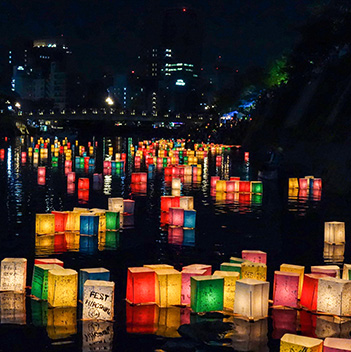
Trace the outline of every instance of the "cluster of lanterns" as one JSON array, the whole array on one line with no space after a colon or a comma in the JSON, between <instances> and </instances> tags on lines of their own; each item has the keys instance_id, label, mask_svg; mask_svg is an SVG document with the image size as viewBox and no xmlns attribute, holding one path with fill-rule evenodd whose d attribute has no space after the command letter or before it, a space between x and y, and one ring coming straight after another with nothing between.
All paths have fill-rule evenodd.
<instances>
[{"instance_id":1,"label":"cluster of lanterns","mask_svg":"<svg viewBox=\"0 0 351 352\"><path fill-rule=\"evenodd\" d=\"M320 201L321 197L322 185L322 178L316 178L313 176L306 176L303 178L289 178L288 187L289 188L288 193L290 199L296 199L300 198L300 199L304 200L310 196L316 201Z\"/></svg>"},{"instance_id":2,"label":"cluster of lanterns","mask_svg":"<svg viewBox=\"0 0 351 352\"><path fill-rule=\"evenodd\" d=\"M262 194L263 190L263 186L261 181L252 181L240 180L240 177L232 177L228 180L220 180L220 176L211 176L211 182L210 180L211 189L211 193L220 192L235 193L233 192L245 193L249 193Z\"/></svg>"}]
</instances>

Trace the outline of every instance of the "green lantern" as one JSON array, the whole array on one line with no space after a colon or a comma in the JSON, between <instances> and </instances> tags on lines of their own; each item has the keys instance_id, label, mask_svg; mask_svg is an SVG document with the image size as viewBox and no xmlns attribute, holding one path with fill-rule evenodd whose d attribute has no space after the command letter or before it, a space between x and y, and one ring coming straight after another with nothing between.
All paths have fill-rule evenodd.
<instances>
[{"instance_id":1,"label":"green lantern","mask_svg":"<svg viewBox=\"0 0 351 352\"><path fill-rule=\"evenodd\" d=\"M112 212L108 211L105 213L106 217L106 230L118 230L120 227L120 213L118 212Z\"/></svg>"},{"instance_id":2,"label":"green lantern","mask_svg":"<svg viewBox=\"0 0 351 352\"><path fill-rule=\"evenodd\" d=\"M211 275L212 276L197 276L191 277L191 307L194 312L203 312L218 311L223 310L224 284L224 277L215 276Z\"/></svg>"},{"instance_id":3,"label":"green lantern","mask_svg":"<svg viewBox=\"0 0 351 352\"><path fill-rule=\"evenodd\" d=\"M235 257L230 257L230 263L233 263L240 264L246 261L246 260L241 258ZM221 270L223 271L222 268Z\"/></svg>"},{"instance_id":4,"label":"green lantern","mask_svg":"<svg viewBox=\"0 0 351 352\"><path fill-rule=\"evenodd\" d=\"M58 269L58 270L62 269L62 267L58 265L54 264L35 264L34 267L32 282L32 285L31 294L39 299L43 300L47 300L48 294L48 271L54 269Z\"/></svg>"},{"instance_id":5,"label":"green lantern","mask_svg":"<svg viewBox=\"0 0 351 352\"><path fill-rule=\"evenodd\" d=\"M223 271L232 271L239 272L241 275L241 263L222 263L220 266L220 270Z\"/></svg>"},{"instance_id":6,"label":"green lantern","mask_svg":"<svg viewBox=\"0 0 351 352\"><path fill-rule=\"evenodd\" d=\"M262 193L263 191L263 185L261 181L251 181L251 189L252 193Z\"/></svg>"}]
</instances>

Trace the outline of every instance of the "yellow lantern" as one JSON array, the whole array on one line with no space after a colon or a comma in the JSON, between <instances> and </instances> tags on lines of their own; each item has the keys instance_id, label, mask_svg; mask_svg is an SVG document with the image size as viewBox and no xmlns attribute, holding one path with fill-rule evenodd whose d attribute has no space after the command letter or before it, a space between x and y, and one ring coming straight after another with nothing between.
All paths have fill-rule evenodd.
<instances>
[{"instance_id":1,"label":"yellow lantern","mask_svg":"<svg viewBox=\"0 0 351 352\"><path fill-rule=\"evenodd\" d=\"M224 180L218 180L216 183L216 192L226 192L226 181Z\"/></svg>"},{"instance_id":2,"label":"yellow lantern","mask_svg":"<svg viewBox=\"0 0 351 352\"><path fill-rule=\"evenodd\" d=\"M177 190L180 190L181 188L181 180L178 178L172 178L172 191L173 189Z\"/></svg>"},{"instance_id":3,"label":"yellow lantern","mask_svg":"<svg viewBox=\"0 0 351 352\"><path fill-rule=\"evenodd\" d=\"M76 307L68 307L62 308L56 308L48 309L47 322L47 331L49 338L54 340L66 338L77 333L77 311Z\"/></svg>"},{"instance_id":4,"label":"yellow lantern","mask_svg":"<svg viewBox=\"0 0 351 352\"><path fill-rule=\"evenodd\" d=\"M108 209L109 211L118 212L121 214L124 212L124 205L123 198L122 198L116 197L118 198L108 198Z\"/></svg>"},{"instance_id":5,"label":"yellow lantern","mask_svg":"<svg viewBox=\"0 0 351 352\"><path fill-rule=\"evenodd\" d=\"M80 236L79 232L65 232L65 238L67 245L67 249L70 251L78 251L79 249L79 242Z\"/></svg>"},{"instance_id":6,"label":"yellow lantern","mask_svg":"<svg viewBox=\"0 0 351 352\"><path fill-rule=\"evenodd\" d=\"M345 243L345 223L343 222L331 221L333 222L325 222L324 241L328 243L335 244Z\"/></svg>"},{"instance_id":7,"label":"yellow lantern","mask_svg":"<svg viewBox=\"0 0 351 352\"><path fill-rule=\"evenodd\" d=\"M289 178L289 189L297 188L298 190L299 186L299 183L297 178Z\"/></svg>"},{"instance_id":8,"label":"yellow lantern","mask_svg":"<svg viewBox=\"0 0 351 352\"><path fill-rule=\"evenodd\" d=\"M106 230L106 210L102 209L94 208L89 210L93 213L91 214L98 215L99 217L99 232L107 231Z\"/></svg>"},{"instance_id":9,"label":"yellow lantern","mask_svg":"<svg viewBox=\"0 0 351 352\"><path fill-rule=\"evenodd\" d=\"M304 273L305 267L303 266L287 264L282 264L280 267L280 271L286 272L290 272L297 273L300 275L299 284L298 299L300 299L303 285Z\"/></svg>"},{"instance_id":10,"label":"yellow lantern","mask_svg":"<svg viewBox=\"0 0 351 352\"><path fill-rule=\"evenodd\" d=\"M75 270L69 269L62 269L58 270L54 269L55 270L49 270L48 275L48 302L50 306L55 307L76 307L77 305L78 274Z\"/></svg>"},{"instance_id":11,"label":"yellow lantern","mask_svg":"<svg viewBox=\"0 0 351 352\"><path fill-rule=\"evenodd\" d=\"M1 261L1 270L0 287L0 291L8 291L21 292L25 292L27 271L27 259L23 258L6 258Z\"/></svg>"},{"instance_id":12,"label":"yellow lantern","mask_svg":"<svg viewBox=\"0 0 351 352\"><path fill-rule=\"evenodd\" d=\"M53 214L36 214L36 223L35 221L36 234L51 234L55 233L55 215Z\"/></svg>"},{"instance_id":13,"label":"yellow lantern","mask_svg":"<svg viewBox=\"0 0 351 352\"><path fill-rule=\"evenodd\" d=\"M261 263L255 263L247 261L241 264L241 279L248 278L254 279L262 281L266 281L267 273L267 267L265 264Z\"/></svg>"},{"instance_id":14,"label":"yellow lantern","mask_svg":"<svg viewBox=\"0 0 351 352\"><path fill-rule=\"evenodd\" d=\"M79 232L80 228L80 213L82 212L76 211L69 211L68 214L66 226L66 231L75 231Z\"/></svg>"},{"instance_id":15,"label":"yellow lantern","mask_svg":"<svg viewBox=\"0 0 351 352\"><path fill-rule=\"evenodd\" d=\"M180 197L180 203L179 207L184 209L185 210L193 210L194 208L194 200L193 196L184 196Z\"/></svg>"},{"instance_id":16,"label":"yellow lantern","mask_svg":"<svg viewBox=\"0 0 351 352\"><path fill-rule=\"evenodd\" d=\"M166 264L146 264L148 265L143 265L143 267L149 268L156 271L156 270L160 271L158 270L163 270L174 269L174 266L173 266Z\"/></svg>"},{"instance_id":17,"label":"yellow lantern","mask_svg":"<svg viewBox=\"0 0 351 352\"><path fill-rule=\"evenodd\" d=\"M159 292L159 296L157 302L160 307L168 307L172 305L181 305L181 286L182 280L181 273L174 269L162 269L160 270L156 269L155 271L157 276L156 285L157 287L156 292Z\"/></svg>"},{"instance_id":18,"label":"yellow lantern","mask_svg":"<svg viewBox=\"0 0 351 352\"><path fill-rule=\"evenodd\" d=\"M223 309L233 311L234 307L235 289L237 280L240 279L240 273L236 272L224 271L215 271L213 275L215 276L219 276L224 278L224 290L223 305Z\"/></svg>"},{"instance_id":19,"label":"yellow lantern","mask_svg":"<svg viewBox=\"0 0 351 352\"><path fill-rule=\"evenodd\" d=\"M280 352L302 351L305 352L323 352L323 340L299 335L289 334L284 334L280 341Z\"/></svg>"},{"instance_id":20,"label":"yellow lantern","mask_svg":"<svg viewBox=\"0 0 351 352\"><path fill-rule=\"evenodd\" d=\"M24 293L8 292L0 292L0 305L1 307L0 312L1 324L18 324L22 325L26 324L26 314L25 295Z\"/></svg>"},{"instance_id":21,"label":"yellow lantern","mask_svg":"<svg viewBox=\"0 0 351 352\"><path fill-rule=\"evenodd\" d=\"M328 243L324 242L324 247L323 254L324 262L338 263L338 262L342 263L344 260L345 247L345 243L335 244Z\"/></svg>"}]
</instances>

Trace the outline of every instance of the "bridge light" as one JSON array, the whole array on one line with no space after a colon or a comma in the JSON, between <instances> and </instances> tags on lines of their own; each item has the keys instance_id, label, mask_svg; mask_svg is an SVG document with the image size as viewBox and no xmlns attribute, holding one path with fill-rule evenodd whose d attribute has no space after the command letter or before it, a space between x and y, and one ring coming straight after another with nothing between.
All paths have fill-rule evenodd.
<instances>
[{"instance_id":1,"label":"bridge light","mask_svg":"<svg viewBox=\"0 0 351 352\"><path fill-rule=\"evenodd\" d=\"M112 98L111 97L107 97L105 101L107 104L111 106L114 105L114 102Z\"/></svg>"}]
</instances>

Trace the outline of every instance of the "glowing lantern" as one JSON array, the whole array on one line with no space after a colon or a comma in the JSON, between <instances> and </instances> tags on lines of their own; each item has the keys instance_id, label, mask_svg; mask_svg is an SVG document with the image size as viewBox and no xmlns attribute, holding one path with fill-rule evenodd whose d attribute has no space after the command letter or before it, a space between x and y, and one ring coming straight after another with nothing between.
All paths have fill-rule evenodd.
<instances>
[{"instance_id":1,"label":"glowing lantern","mask_svg":"<svg viewBox=\"0 0 351 352\"><path fill-rule=\"evenodd\" d=\"M206 271L206 275L211 275L212 273L212 267L211 265L203 264L192 264L190 265L185 266L181 269L184 271L185 270L204 270Z\"/></svg>"},{"instance_id":2,"label":"glowing lantern","mask_svg":"<svg viewBox=\"0 0 351 352\"><path fill-rule=\"evenodd\" d=\"M27 259L23 258L6 258L1 261L1 266L0 291L6 291L25 292L27 271Z\"/></svg>"},{"instance_id":3,"label":"glowing lantern","mask_svg":"<svg viewBox=\"0 0 351 352\"><path fill-rule=\"evenodd\" d=\"M83 321L82 338L82 352L95 351L113 351L113 335L114 337L113 323L106 321Z\"/></svg>"},{"instance_id":4,"label":"glowing lantern","mask_svg":"<svg viewBox=\"0 0 351 352\"><path fill-rule=\"evenodd\" d=\"M53 214L36 214L36 223L35 221L36 234L51 234L55 232L55 215Z\"/></svg>"},{"instance_id":5,"label":"glowing lantern","mask_svg":"<svg viewBox=\"0 0 351 352\"><path fill-rule=\"evenodd\" d=\"M351 307L350 303L351 299L351 281L344 280L330 277L326 278L319 278L318 291L317 306L317 310L326 313L338 315L342 315L351 314Z\"/></svg>"},{"instance_id":6,"label":"glowing lantern","mask_svg":"<svg viewBox=\"0 0 351 352\"><path fill-rule=\"evenodd\" d=\"M9 292L0 292L0 304L1 308L0 312L1 324L17 324L22 325L26 324L26 313L25 296L23 293Z\"/></svg>"},{"instance_id":7,"label":"glowing lantern","mask_svg":"<svg viewBox=\"0 0 351 352\"><path fill-rule=\"evenodd\" d=\"M89 198L89 190L78 190L78 202L82 204L86 204L88 202Z\"/></svg>"},{"instance_id":8,"label":"glowing lantern","mask_svg":"<svg viewBox=\"0 0 351 352\"><path fill-rule=\"evenodd\" d=\"M242 179L239 183L239 192L248 193L252 192L251 191L251 182L249 181L242 181Z\"/></svg>"},{"instance_id":9,"label":"glowing lantern","mask_svg":"<svg viewBox=\"0 0 351 352\"><path fill-rule=\"evenodd\" d=\"M108 198L108 210L110 211L123 213L124 211L124 205L123 198Z\"/></svg>"},{"instance_id":10,"label":"glowing lantern","mask_svg":"<svg viewBox=\"0 0 351 352\"><path fill-rule=\"evenodd\" d=\"M47 324L47 331L49 338L55 340L64 339L68 337L77 333L77 313L76 307L57 307L59 308L48 309Z\"/></svg>"},{"instance_id":11,"label":"glowing lantern","mask_svg":"<svg viewBox=\"0 0 351 352\"><path fill-rule=\"evenodd\" d=\"M325 242L334 244L345 243L345 224L346 223L342 222L332 221L334 222L325 222L324 240Z\"/></svg>"},{"instance_id":12,"label":"glowing lantern","mask_svg":"<svg viewBox=\"0 0 351 352\"><path fill-rule=\"evenodd\" d=\"M36 258L34 262L35 265L44 264L52 265L54 264L63 267L64 263L60 260L55 258Z\"/></svg>"},{"instance_id":13,"label":"glowing lantern","mask_svg":"<svg viewBox=\"0 0 351 352\"><path fill-rule=\"evenodd\" d=\"M254 263L247 261L241 264L241 278L250 278L263 281L266 281L267 271L267 267L265 264L261 263Z\"/></svg>"},{"instance_id":14,"label":"glowing lantern","mask_svg":"<svg viewBox=\"0 0 351 352\"><path fill-rule=\"evenodd\" d=\"M322 179L318 178L315 178L313 181L313 190L321 190L322 188Z\"/></svg>"},{"instance_id":15,"label":"glowing lantern","mask_svg":"<svg viewBox=\"0 0 351 352\"><path fill-rule=\"evenodd\" d=\"M327 337L324 342L323 352L344 352L351 351L351 340L349 339L335 338Z\"/></svg>"},{"instance_id":16,"label":"glowing lantern","mask_svg":"<svg viewBox=\"0 0 351 352\"><path fill-rule=\"evenodd\" d=\"M309 180L305 178L299 178L299 188L304 190L309 188Z\"/></svg>"},{"instance_id":17,"label":"glowing lantern","mask_svg":"<svg viewBox=\"0 0 351 352\"><path fill-rule=\"evenodd\" d=\"M241 264L247 260L241 258L235 257L230 257L230 263L234 263Z\"/></svg>"},{"instance_id":18,"label":"glowing lantern","mask_svg":"<svg viewBox=\"0 0 351 352\"><path fill-rule=\"evenodd\" d=\"M216 188L215 186L216 192L226 192L226 186L227 184L225 180L218 180L216 183Z\"/></svg>"},{"instance_id":19,"label":"glowing lantern","mask_svg":"<svg viewBox=\"0 0 351 352\"><path fill-rule=\"evenodd\" d=\"M154 270L146 267L134 267L128 268L127 281L127 286L126 299L129 303L136 304L150 304L156 302L156 290L155 292L156 284L156 274Z\"/></svg>"},{"instance_id":20,"label":"glowing lantern","mask_svg":"<svg viewBox=\"0 0 351 352\"><path fill-rule=\"evenodd\" d=\"M183 226L184 222L184 209L176 207L173 207L169 208L169 224L173 226Z\"/></svg>"},{"instance_id":21,"label":"glowing lantern","mask_svg":"<svg viewBox=\"0 0 351 352\"><path fill-rule=\"evenodd\" d=\"M48 271L48 302L50 306L55 307L77 307L77 288L78 274L75 270L62 268L58 270L54 269Z\"/></svg>"},{"instance_id":22,"label":"glowing lantern","mask_svg":"<svg viewBox=\"0 0 351 352\"><path fill-rule=\"evenodd\" d=\"M261 181L251 181L251 192L256 193L262 193L263 191L263 185Z\"/></svg>"},{"instance_id":23,"label":"glowing lantern","mask_svg":"<svg viewBox=\"0 0 351 352\"><path fill-rule=\"evenodd\" d=\"M206 270L190 269L183 269L181 273L182 277L181 301L181 304L189 305L191 301L191 282L190 280L192 276L199 276L206 275Z\"/></svg>"},{"instance_id":24,"label":"glowing lantern","mask_svg":"<svg viewBox=\"0 0 351 352\"><path fill-rule=\"evenodd\" d=\"M240 279L240 273L237 272L215 271L213 275L215 276L219 276L224 278L224 292L223 305L223 309L227 309L228 310L233 311L234 307L235 289L237 280Z\"/></svg>"},{"instance_id":25,"label":"glowing lantern","mask_svg":"<svg viewBox=\"0 0 351 352\"><path fill-rule=\"evenodd\" d=\"M66 230L66 226L68 217L68 212L64 212L54 211L51 213L54 214L55 218L55 232L63 232Z\"/></svg>"},{"instance_id":26,"label":"glowing lantern","mask_svg":"<svg viewBox=\"0 0 351 352\"><path fill-rule=\"evenodd\" d=\"M210 184L211 188L212 188L216 189L216 185L217 181L221 180L220 179L220 177L218 176L211 176L211 179Z\"/></svg>"},{"instance_id":27,"label":"glowing lantern","mask_svg":"<svg viewBox=\"0 0 351 352\"><path fill-rule=\"evenodd\" d=\"M180 190L181 188L181 180L178 178L173 178L172 181L172 189Z\"/></svg>"},{"instance_id":28,"label":"glowing lantern","mask_svg":"<svg viewBox=\"0 0 351 352\"><path fill-rule=\"evenodd\" d=\"M343 266L343 270L342 279L346 280L350 280L351 278L350 279L351 273L351 264L344 264Z\"/></svg>"},{"instance_id":29,"label":"glowing lantern","mask_svg":"<svg viewBox=\"0 0 351 352\"><path fill-rule=\"evenodd\" d=\"M53 269L57 269L58 270L63 267L53 264L35 264L34 267L33 273L32 284L31 294L39 299L43 300L47 300L48 294L48 271Z\"/></svg>"},{"instance_id":30,"label":"glowing lantern","mask_svg":"<svg viewBox=\"0 0 351 352\"><path fill-rule=\"evenodd\" d=\"M226 192L228 193L239 192L239 182L235 180L229 180L231 181L226 181Z\"/></svg>"},{"instance_id":31,"label":"glowing lantern","mask_svg":"<svg viewBox=\"0 0 351 352\"><path fill-rule=\"evenodd\" d=\"M263 282L258 280L252 279L241 279L236 281L236 288L234 306L234 313L236 313L249 318L250 319L257 319L265 317L268 315L269 282Z\"/></svg>"},{"instance_id":32,"label":"glowing lantern","mask_svg":"<svg viewBox=\"0 0 351 352\"><path fill-rule=\"evenodd\" d=\"M186 228L195 228L196 220L196 211L194 210L184 210L184 221L183 226ZM172 207L171 209L173 209Z\"/></svg>"},{"instance_id":33,"label":"glowing lantern","mask_svg":"<svg viewBox=\"0 0 351 352\"><path fill-rule=\"evenodd\" d=\"M109 321L113 319L114 315L114 289L115 285L114 282L98 280L88 280L84 283L83 306L83 312L82 319L97 320Z\"/></svg>"},{"instance_id":34,"label":"glowing lantern","mask_svg":"<svg viewBox=\"0 0 351 352\"><path fill-rule=\"evenodd\" d=\"M132 173L131 178L131 183L146 183L147 181L147 173L142 172L138 172L136 173Z\"/></svg>"},{"instance_id":35,"label":"glowing lantern","mask_svg":"<svg viewBox=\"0 0 351 352\"><path fill-rule=\"evenodd\" d=\"M194 312L207 312L214 311L223 310L223 296L224 278L222 277L211 275L205 276L197 276L191 277L191 307Z\"/></svg>"},{"instance_id":36,"label":"glowing lantern","mask_svg":"<svg viewBox=\"0 0 351 352\"><path fill-rule=\"evenodd\" d=\"M280 271L286 272L290 272L297 273L300 275L299 284L298 299L300 299L303 285L304 271L304 266L295 265L287 264L282 264L280 267Z\"/></svg>"},{"instance_id":37,"label":"glowing lantern","mask_svg":"<svg viewBox=\"0 0 351 352\"><path fill-rule=\"evenodd\" d=\"M171 195L174 197L180 197L181 193L180 189L172 189Z\"/></svg>"},{"instance_id":38,"label":"glowing lantern","mask_svg":"<svg viewBox=\"0 0 351 352\"><path fill-rule=\"evenodd\" d=\"M155 333L157 329L156 324L158 321L158 316L159 308L155 305L130 305L128 302L126 305L126 325L128 333L151 334Z\"/></svg>"},{"instance_id":39,"label":"glowing lantern","mask_svg":"<svg viewBox=\"0 0 351 352\"><path fill-rule=\"evenodd\" d=\"M299 188L299 183L297 178L289 178L289 189L298 188Z\"/></svg>"},{"instance_id":40,"label":"glowing lantern","mask_svg":"<svg viewBox=\"0 0 351 352\"><path fill-rule=\"evenodd\" d=\"M220 270L223 271L234 271L240 273L241 273L241 264L235 263L222 263L220 266Z\"/></svg>"},{"instance_id":41,"label":"glowing lantern","mask_svg":"<svg viewBox=\"0 0 351 352\"><path fill-rule=\"evenodd\" d=\"M266 264L267 262L267 254L268 253L257 250L243 250L242 253L242 258L245 260L250 261L256 263L262 263Z\"/></svg>"},{"instance_id":42,"label":"glowing lantern","mask_svg":"<svg viewBox=\"0 0 351 352\"><path fill-rule=\"evenodd\" d=\"M100 267L98 268L92 268L80 269L79 275L78 296L81 301L83 297L83 291L84 285L87 280L94 280L109 281L110 279L110 271L104 268Z\"/></svg>"},{"instance_id":43,"label":"glowing lantern","mask_svg":"<svg viewBox=\"0 0 351 352\"><path fill-rule=\"evenodd\" d=\"M304 277L303 287L300 302L300 304L309 310L313 311L317 309L317 305L318 289L319 279L327 276L320 274L305 274Z\"/></svg>"},{"instance_id":44,"label":"glowing lantern","mask_svg":"<svg viewBox=\"0 0 351 352\"><path fill-rule=\"evenodd\" d=\"M45 177L39 176L37 181L38 185L44 186L46 184L46 180Z\"/></svg>"},{"instance_id":45,"label":"glowing lantern","mask_svg":"<svg viewBox=\"0 0 351 352\"><path fill-rule=\"evenodd\" d=\"M80 229L80 212L76 211L70 211L69 213L68 211L68 216L66 226L66 231L79 231Z\"/></svg>"},{"instance_id":46,"label":"glowing lantern","mask_svg":"<svg viewBox=\"0 0 351 352\"><path fill-rule=\"evenodd\" d=\"M181 196L180 199L180 203L179 207L183 208L185 210L193 210L194 208L194 198L191 196Z\"/></svg>"},{"instance_id":47,"label":"glowing lantern","mask_svg":"<svg viewBox=\"0 0 351 352\"><path fill-rule=\"evenodd\" d=\"M118 230L120 227L120 213L116 212L111 212L109 211L105 213L106 229L107 230Z\"/></svg>"},{"instance_id":48,"label":"glowing lantern","mask_svg":"<svg viewBox=\"0 0 351 352\"><path fill-rule=\"evenodd\" d=\"M299 279L299 274L295 273L292 273L276 271L274 273L273 298L273 306L280 306L297 307L298 300L297 295L298 295Z\"/></svg>"},{"instance_id":49,"label":"glowing lantern","mask_svg":"<svg viewBox=\"0 0 351 352\"><path fill-rule=\"evenodd\" d=\"M124 206L124 212L128 214L134 214L135 205L135 201L130 199L125 199L123 200Z\"/></svg>"},{"instance_id":50,"label":"glowing lantern","mask_svg":"<svg viewBox=\"0 0 351 352\"><path fill-rule=\"evenodd\" d=\"M285 334L280 341L280 352L300 351L309 352L322 352L323 348L323 340L304 336L291 334Z\"/></svg>"},{"instance_id":51,"label":"glowing lantern","mask_svg":"<svg viewBox=\"0 0 351 352\"><path fill-rule=\"evenodd\" d=\"M82 213L80 216L80 234L89 235L97 235L99 231L99 216L94 214Z\"/></svg>"},{"instance_id":52,"label":"glowing lantern","mask_svg":"<svg viewBox=\"0 0 351 352\"><path fill-rule=\"evenodd\" d=\"M38 177L45 177L46 175L46 170L45 166L41 166L43 167L38 167Z\"/></svg>"},{"instance_id":53,"label":"glowing lantern","mask_svg":"<svg viewBox=\"0 0 351 352\"><path fill-rule=\"evenodd\" d=\"M324 274L328 276L339 278L340 278L340 268L336 265L325 265L321 266L311 266L311 273L316 274Z\"/></svg>"},{"instance_id":54,"label":"glowing lantern","mask_svg":"<svg viewBox=\"0 0 351 352\"><path fill-rule=\"evenodd\" d=\"M81 190L88 190L89 188L89 179L87 178L79 178L78 181L78 189Z\"/></svg>"}]
</instances>

